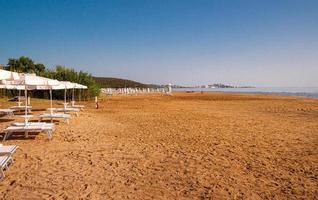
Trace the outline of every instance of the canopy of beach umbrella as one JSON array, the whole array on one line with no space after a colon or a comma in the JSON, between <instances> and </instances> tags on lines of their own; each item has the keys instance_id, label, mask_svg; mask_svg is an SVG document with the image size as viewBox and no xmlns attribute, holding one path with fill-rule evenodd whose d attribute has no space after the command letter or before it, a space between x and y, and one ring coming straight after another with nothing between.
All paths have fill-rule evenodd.
<instances>
[{"instance_id":1,"label":"canopy of beach umbrella","mask_svg":"<svg viewBox=\"0 0 318 200\"><path fill-rule=\"evenodd\" d=\"M15 85L10 85L10 86L6 84L5 83L6 80L18 80L20 77L19 73L5 70L1 69L0 70L0 78L1 82L0 87L2 89L17 89ZM19 91L19 95L18 99L20 103L20 89ZM21 89L22 91L22 88Z\"/></svg>"},{"instance_id":2,"label":"canopy of beach umbrella","mask_svg":"<svg viewBox=\"0 0 318 200\"><path fill-rule=\"evenodd\" d=\"M0 79L1 81L10 80L18 80L20 77L19 73L5 70L1 69L0 70ZM0 87L2 89L6 89L7 85L6 84L2 84L1 82Z\"/></svg>"},{"instance_id":3,"label":"canopy of beach umbrella","mask_svg":"<svg viewBox=\"0 0 318 200\"><path fill-rule=\"evenodd\" d=\"M16 90L20 91L23 90L27 89L28 90L36 90L36 87L35 86L31 86L19 85L10 83L6 83L6 81L1 81L2 84L0 84L0 89Z\"/></svg>"},{"instance_id":4,"label":"canopy of beach umbrella","mask_svg":"<svg viewBox=\"0 0 318 200\"><path fill-rule=\"evenodd\" d=\"M0 81L5 85L16 85L25 86L25 88L35 88L39 86L52 86L59 85L59 81L51 79L38 76L37 76L34 74L20 74L19 78L17 79L7 79Z\"/></svg>"},{"instance_id":5,"label":"canopy of beach umbrella","mask_svg":"<svg viewBox=\"0 0 318 200\"><path fill-rule=\"evenodd\" d=\"M19 73L15 72L8 71L6 70L0 69L0 80L16 80L20 78L20 77Z\"/></svg>"},{"instance_id":6,"label":"canopy of beach umbrella","mask_svg":"<svg viewBox=\"0 0 318 200\"><path fill-rule=\"evenodd\" d=\"M50 91L50 103L51 113L52 111L53 104L52 101L52 91L53 87L57 87L61 84L60 83L59 81L47 78L33 75L34 76L28 76L30 75L25 76L25 79L29 86L35 86L38 91L42 86L42 89L47 90L49 89Z\"/></svg>"},{"instance_id":7,"label":"canopy of beach umbrella","mask_svg":"<svg viewBox=\"0 0 318 200\"><path fill-rule=\"evenodd\" d=\"M74 88L77 89L87 89L87 86L81 84L75 83L74 84Z\"/></svg>"},{"instance_id":8,"label":"canopy of beach umbrella","mask_svg":"<svg viewBox=\"0 0 318 200\"><path fill-rule=\"evenodd\" d=\"M52 90L59 90L66 89L70 89L74 88L74 83L66 81L59 81L59 84L58 85L48 86L49 85L45 86L37 86L36 89L39 90L48 90L52 88Z\"/></svg>"},{"instance_id":9,"label":"canopy of beach umbrella","mask_svg":"<svg viewBox=\"0 0 318 200\"><path fill-rule=\"evenodd\" d=\"M37 76L34 74L23 74L19 76L19 79L7 79L3 81L2 82L1 80L2 84L7 85L7 87L12 87L9 85L16 85L14 86L18 89L24 88L25 94L25 116L27 116L27 90L30 90L37 89L37 87L41 87L41 86L49 88L50 87L56 86L60 84L59 81L42 77L38 76ZM52 93L50 89L51 101L51 109L52 107ZM25 118L25 123L27 123L27 118Z\"/></svg>"},{"instance_id":10,"label":"canopy of beach umbrella","mask_svg":"<svg viewBox=\"0 0 318 200\"><path fill-rule=\"evenodd\" d=\"M25 85L17 85L17 83L11 81L18 81L20 78L21 74L18 73L0 69L0 80L1 80L0 84L0 88L3 89L14 90L18 90L19 92L18 97L18 101L20 104L20 94L21 90L26 90ZM32 90L36 88L27 88L28 90ZM7 81L8 79L8 83Z\"/></svg>"}]
</instances>

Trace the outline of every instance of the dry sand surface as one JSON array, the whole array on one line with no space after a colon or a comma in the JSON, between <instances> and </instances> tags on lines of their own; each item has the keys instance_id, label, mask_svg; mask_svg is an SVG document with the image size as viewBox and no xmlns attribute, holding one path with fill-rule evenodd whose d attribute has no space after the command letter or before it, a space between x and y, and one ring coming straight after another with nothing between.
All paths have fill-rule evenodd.
<instances>
[{"instance_id":1,"label":"dry sand surface","mask_svg":"<svg viewBox=\"0 0 318 200\"><path fill-rule=\"evenodd\" d=\"M101 108L96 110L92 102L85 103L88 108L77 117L72 118L69 125L62 122L58 124L52 140L48 141L45 134L36 134L26 139L16 136L9 139L3 144L16 144L20 147L14 155L15 162L6 173L6 177L0 184L0 199L7 199L318 199L318 100L301 98L260 95L227 94L215 93L177 93L172 96L154 95L105 97L101 103ZM33 100L33 107L42 108L49 106L49 101ZM13 122L2 118L0 122L0 130ZM10 104L3 99L0 102L2 109ZM16 122L20 118L16 116Z\"/></svg>"}]
</instances>

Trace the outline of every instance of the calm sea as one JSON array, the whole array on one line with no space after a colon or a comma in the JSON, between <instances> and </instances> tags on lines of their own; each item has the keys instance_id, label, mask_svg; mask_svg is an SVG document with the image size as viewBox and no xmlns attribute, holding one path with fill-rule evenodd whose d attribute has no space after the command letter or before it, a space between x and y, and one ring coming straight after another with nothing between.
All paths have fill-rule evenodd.
<instances>
[{"instance_id":1,"label":"calm sea","mask_svg":"<svg viewBox=\"0 0 318 200\"><path fill-rule=\"evenodd\" d=\"M177 91L194 91L215 92L219 92L240 93L248 93L267 94L275 94L279 95L296 96L301 96L314 98L318 98L318 87L260 87L258 88L175 88L172 90Z\"/></svg>"}]
</instances>

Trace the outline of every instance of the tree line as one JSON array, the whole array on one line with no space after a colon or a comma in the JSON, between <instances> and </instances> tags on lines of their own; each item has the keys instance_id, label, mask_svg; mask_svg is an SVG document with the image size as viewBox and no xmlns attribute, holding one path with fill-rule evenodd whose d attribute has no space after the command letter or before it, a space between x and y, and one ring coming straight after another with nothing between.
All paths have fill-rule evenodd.
<instances>
[{"instance_id":1,"label":"tree line","mask_svg":"<svg viewBox=\"0 0 318 200\"><path fill-rule=\"evenodd\" d=\"M152 85L145 84L130 80L117 78L105 77L94 77L95 80L98 85L103 88L145 88L152 87Z\"/></svg>"},{"instance_id":2,"label":"tree line","mask_svg":"<svg viewBox=\"0 0 318 200\"><path fill-rule=\"evenodd\" d=\"M46 68L44 64L40 63L35 63L31 58L24 56L19 57L21 58L12 58L8 59L7 65L3 67L6 70L22 73L34 73L39 76L45 77L62 81L68 81L88 86L88 90L75 90L75 95L77 99L88 99L99 95L100 89L92 75L86 72L80 71L78 72L71 68L60 65L57 66L53 69ZM45 98L49 95L47 92L39 91L32 91L32 96L41 98ZM64 99L64 91L55 90L57 91L53 91L53 95L55 99ZM16 95L18 91L9 91L4 93L7 95ZM68 96L70 99L70 91Z\"/></svg>"}]
</instances>

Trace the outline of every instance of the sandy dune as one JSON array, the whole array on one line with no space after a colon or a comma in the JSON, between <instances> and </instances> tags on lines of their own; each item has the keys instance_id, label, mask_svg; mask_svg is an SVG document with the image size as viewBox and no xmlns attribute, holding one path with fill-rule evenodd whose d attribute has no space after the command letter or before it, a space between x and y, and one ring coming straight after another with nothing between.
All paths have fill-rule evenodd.
<instances>
[{"instance_id":1,"label":"sandy dune","mask_svg":"<svg viewBox=\"0 0 318 200\"><path fill-rule=\"evenodd\" d=\"M7 199L318 199L318 100L301 98L255 95L179 93L171 96L152 95L107 97L101 103L101 109L96 110L92 102L86 103L87 109L77 117L72 118L69 125L62 122L58 124L52 141L48 141L45 134L37 134L27 139L20 137L13 137L3 144L16 144L21 147L14 155L15 162L6 173L6 177L0 184L0 199ZM42 108L49 105L48 101L33 100L33 107ZM11 121L0 119L0 129L6 127ZM6 107L9 103L2 99L0 103L2 108Z\"/></svg>"}]
</instances>

